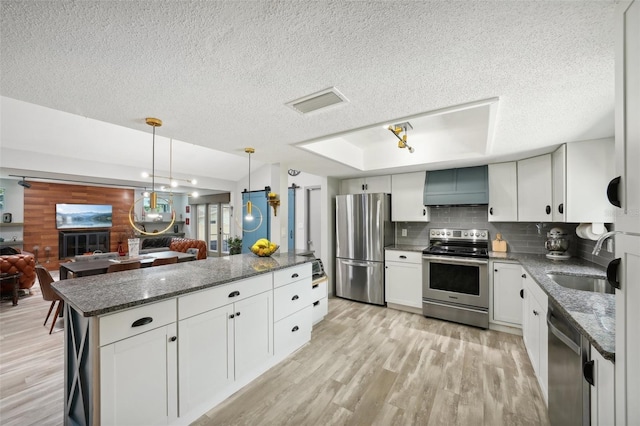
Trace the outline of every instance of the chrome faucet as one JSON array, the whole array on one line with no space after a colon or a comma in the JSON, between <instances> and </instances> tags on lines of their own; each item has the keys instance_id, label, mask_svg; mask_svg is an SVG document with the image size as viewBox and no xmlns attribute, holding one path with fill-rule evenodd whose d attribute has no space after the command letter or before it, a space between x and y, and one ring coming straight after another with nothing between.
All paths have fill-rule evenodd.
<instances>
[{"instance_id":1,"label":"chrome faucet","mask_svg":"<svg viewBox=\"0 0 640 426\"><path fill-rule=\"evenodd\" d=\"M622 233L622 231L610 231L601 235L598 239L594 248L592 252L593 255L598 255L601 250L603 242L607 239L614 235L618 233Z\"/></svg>"}]
</instances>

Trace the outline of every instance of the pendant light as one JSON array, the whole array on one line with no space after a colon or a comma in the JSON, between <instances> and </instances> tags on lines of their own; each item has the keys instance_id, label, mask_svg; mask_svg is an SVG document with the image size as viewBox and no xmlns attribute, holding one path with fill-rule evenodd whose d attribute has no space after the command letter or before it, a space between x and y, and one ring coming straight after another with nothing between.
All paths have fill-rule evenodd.
<instances>
[{"instance_id":1,"label":"pendant light","mask_svg":"<svg viewBox=\"0 0 640 426\"><path fill-rule=\"evenodd\" d=\"M149 198L149 213L147 213L146 217L152 219L158 219L162 215L158 211L158 195L156 191L155 184L155 139L156 127L162 126L162 122L159 118L147 117L145 120L146 124L152 127L153 131L152 142L152 172L151 176L152 180L151 190L148 196ZM134 212L136 204L144 199L144 194L143 198L135 200L131 206L129 212L129 221L132 227L139 233L143 235L156 235L165 233L172 227L175 221L175 211L173 208L172 196L167 201L171 209L171 220L167 227L161 230L152 233L140 228L136 225L135 212ZM144 203L142 203L142 209L144 214Z\"/></svg>"},{"instance_id":2,"label":"pendant light","mask_svg":"<svg viewBox=\"0 0 640 426\"><path fill-rule=\"evenodd\" d=\"M246 221L250 222L254 220L254 216L253 216L252 212L251 191L250 186L251 188L251 154L255 153L255 149L250 147L245 148L245 152L248 153L249 158L249 162L248 185L248 193L247 212L245 219Z\"/></svg>"}]
</instances>

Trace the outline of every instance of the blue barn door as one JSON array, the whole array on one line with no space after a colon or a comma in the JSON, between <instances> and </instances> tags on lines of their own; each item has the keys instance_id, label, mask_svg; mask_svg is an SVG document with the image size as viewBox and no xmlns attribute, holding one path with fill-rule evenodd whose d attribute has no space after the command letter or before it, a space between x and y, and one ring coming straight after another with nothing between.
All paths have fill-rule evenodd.
<instances>
[{"instance_id":1,"label":"blue barn door","mask_svg":"<svg viewBox=\"0 0 640 426\"><path fill-rule=\"evenodd\" d=\"M266 190L261 191L254 191L249 193L245 192L242 193L242 225L243 229L242 244L242 253L250 253L250 247L258 240L262 238L270 239L270 217ZM253 205L252 213L254 217L253 221L247 221L246 218L247 213L246 209L246 205L250 198ZM258 226L260 215L262 216L262 223Z\"/></svg>"}]
</instances>

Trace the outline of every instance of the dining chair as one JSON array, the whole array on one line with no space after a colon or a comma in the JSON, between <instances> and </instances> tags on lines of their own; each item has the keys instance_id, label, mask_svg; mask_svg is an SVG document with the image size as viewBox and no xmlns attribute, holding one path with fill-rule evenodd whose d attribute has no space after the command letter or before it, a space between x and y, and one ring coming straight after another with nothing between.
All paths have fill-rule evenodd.
<instances>
[{"instance_id":1,"label":"dining chair","mask_svg":"<svg viewBox=\"0 0 640 426\"><path fill-rule=\"evenodd\" d=\"M138 269L142 266L141 265L140 261L133 261L135 262L131 262L115 263L110 265L107 269L107 273L117 272L131 270Z\"/></svg>"},{"instance_id":2,"label":"dining chair","mask_svg":"<svg viewBox=\"0 0 640 426\"><path fill-rule=\"evenodd\" d=\"M179 263L178 262L178 258L179 257L175 256L174 257L164 258L157 258L153 260L152 265L152 266L156 266Z\"/></svg>"},{"instance_id":3,"label":"dining chair","mask_svg":"<svg viewBox=\"0 0 640 426\"><path fill-rule=\"evenodd\" d=\"M46 325L47 322L56 302L59 302L53 318L49 333L51 334L63 305L63 301L54 291L50 285L55 281L48 270L41 265L36 265L36 273L44 301L52 301L49 309L43 326Z\"/></svg>"}]
</instances>

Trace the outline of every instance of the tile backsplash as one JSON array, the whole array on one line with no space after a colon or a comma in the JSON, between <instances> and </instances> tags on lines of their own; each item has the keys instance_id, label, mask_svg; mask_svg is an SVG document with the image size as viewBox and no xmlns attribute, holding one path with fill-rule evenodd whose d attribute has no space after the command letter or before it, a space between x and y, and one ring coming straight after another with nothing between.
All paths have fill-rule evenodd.
<instances>
[{"instance_id":1,"label":"tile backsplash","mask_svg":"<svg viewBox=\"0 0 640 426\"><path fill-rule=\"evenodd\" d=\"M604 266L613 258L613 254L603 249L598 256L590 255L596 241L584 240L576 235L575 230L578 224L570 223L488 222L487 206L448 206L444 207L430 207L431 221L427 223L405 222L399 222L395 223L396 244L421 245L427 246L429 240L428 233L431 228L468 228L487 229L491 240L495 239L497 233L501 233L508 246L508 252L546 254L544 244L549 230L554 227L562 228L571 236L569 252L572 256L577 256ZM407 229L407 237L402 236L402 229Z\"/></svg>"}]
</instances>

